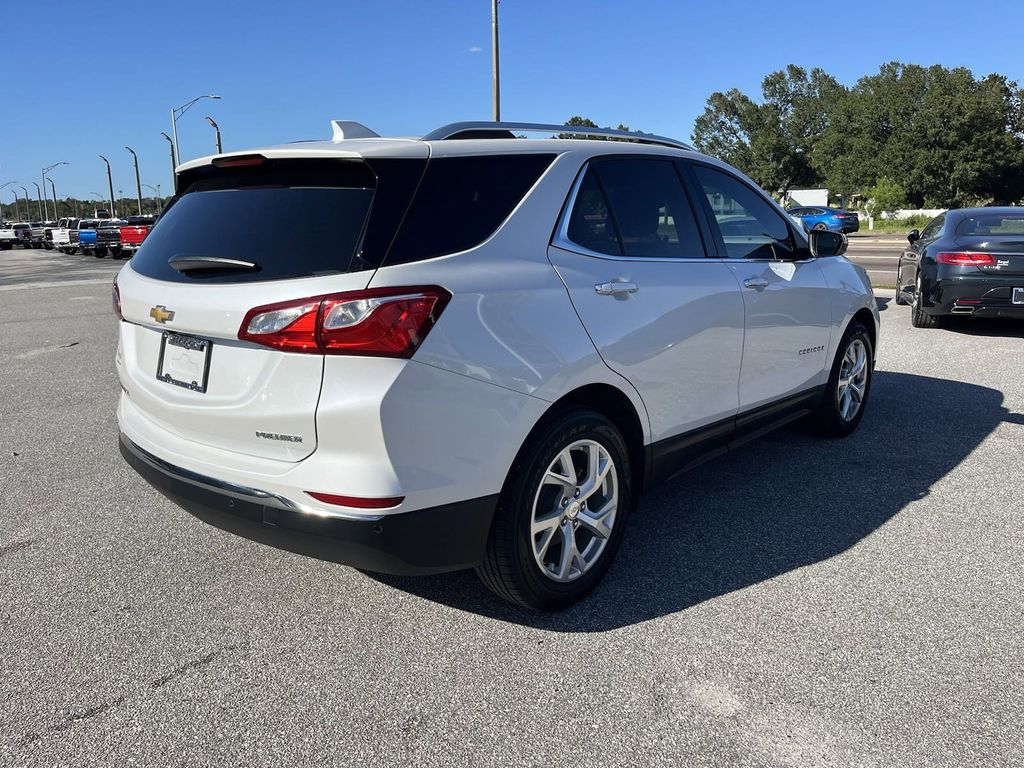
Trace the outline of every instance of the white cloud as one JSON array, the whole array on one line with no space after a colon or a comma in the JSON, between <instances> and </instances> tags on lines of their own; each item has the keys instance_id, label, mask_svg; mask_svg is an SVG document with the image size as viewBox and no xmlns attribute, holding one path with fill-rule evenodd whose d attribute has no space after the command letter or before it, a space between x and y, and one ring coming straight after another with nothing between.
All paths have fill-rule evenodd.
<instances>
[{"instance_id":1,"label":"white cloud","mask_svg":"<svg viewBox=\"0 0 1024 768\"><path fill-rule=\"evenodd\" d=\"M483 51L483 49L479 46L474 46L476 45L469 47L468 52L473 53L479 53Z\"/></svg>"}]
</instances>

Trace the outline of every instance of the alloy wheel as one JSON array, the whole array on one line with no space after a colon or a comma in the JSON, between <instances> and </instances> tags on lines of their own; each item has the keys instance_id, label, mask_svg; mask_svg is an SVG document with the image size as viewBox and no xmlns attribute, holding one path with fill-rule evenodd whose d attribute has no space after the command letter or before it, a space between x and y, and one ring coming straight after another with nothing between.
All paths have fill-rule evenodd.
<instances>
[{"instance_id":1,"label":"alloy wheel","mask_svg":"<svg viewBox=\"0 0 1024 768\"><path fill-rule=\"evenodd\" d=\"M616 520L619 502L619 484L614 462L606 448L595 440L583 439L572 443L559 452L549 465L541 480L534 497L531 519L530 540L535 561L545 576L557 582L573 581L588 572L604 552Z\"/></svg>"},{"instance_id":2,"label":"alloy wheel","mask_svg":"<svg viewBox=\"0 0 1024 768\"><path fill-rule=\"evenodd\" d=\"M869 372L867 348L862 339L854 338L848 346L843 356L837 386L836 396L840 416L844 421L849 422L853 420L861 408L866 391Z\"/></svg>"}]
</instances>

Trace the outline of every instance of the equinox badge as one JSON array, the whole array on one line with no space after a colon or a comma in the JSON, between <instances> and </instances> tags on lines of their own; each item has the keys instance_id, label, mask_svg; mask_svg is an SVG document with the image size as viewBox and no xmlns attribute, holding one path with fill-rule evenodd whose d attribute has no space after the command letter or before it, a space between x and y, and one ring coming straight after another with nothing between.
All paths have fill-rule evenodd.
<instances>
[{"instance_id":1,"label":"equinox badge","mask_svg":"<svg viewBox=\"0 0 1024 768\"><path fill-rule=\"evenodd\" d=\"M149 316L159 323L164 324L168 321L174 319L175 311L169 311L164 305L157 305L151 309Z\"/></svg>"}]
</instances>

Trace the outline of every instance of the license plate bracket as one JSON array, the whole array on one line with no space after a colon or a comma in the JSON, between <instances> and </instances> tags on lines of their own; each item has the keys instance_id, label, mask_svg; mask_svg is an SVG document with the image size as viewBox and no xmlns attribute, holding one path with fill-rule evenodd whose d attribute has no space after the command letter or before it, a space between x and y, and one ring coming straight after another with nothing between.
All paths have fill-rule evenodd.
<instances>
[{"instance_id":1,"label":"license plate bracket","mask_svg":"<svg viewBox=\"0 0 1024 768\"><path fill-rule=\"evenodd\" d=\"M1019 288L1013 288L1012 295L1012 303L1016 305L1024 305L1024 287Z\"/></svg>"},{"instance_id":2,"label":"license plate bracket","mask_svg":"<svg viewBox=\"0 0 1024 768\"><path fill-rule=\"evenodd\" d=\"M171 332L163 332L156 374L156 378L160 381L201 393L207 392L209 370L213 343L208 339Z\"/></svg>"}]
</instances>

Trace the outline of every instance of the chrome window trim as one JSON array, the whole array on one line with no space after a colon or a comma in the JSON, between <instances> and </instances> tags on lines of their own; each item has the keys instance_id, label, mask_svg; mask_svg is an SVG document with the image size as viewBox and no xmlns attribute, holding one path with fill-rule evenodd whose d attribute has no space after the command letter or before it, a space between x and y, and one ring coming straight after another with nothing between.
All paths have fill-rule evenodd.
<instances>
[{"instance_id":1,"label":"chrome window trim","mask_svg":"<svg viewBox=\"0 0 1024 768\"><path fill-rule=\"evenodd\" d=\"M580 255L612 261L629 262L712 263L720 263L724 261L737 261L708 256L698 257L649 257L616 255L597 252L580 245L571 240L568 235L568 230L572 213L578 193L590 164L592 160L587 160L580 168L570 190L569 195L563 208L554 234L549 244L560 249Z\"/></svg>"}]
</instances>

